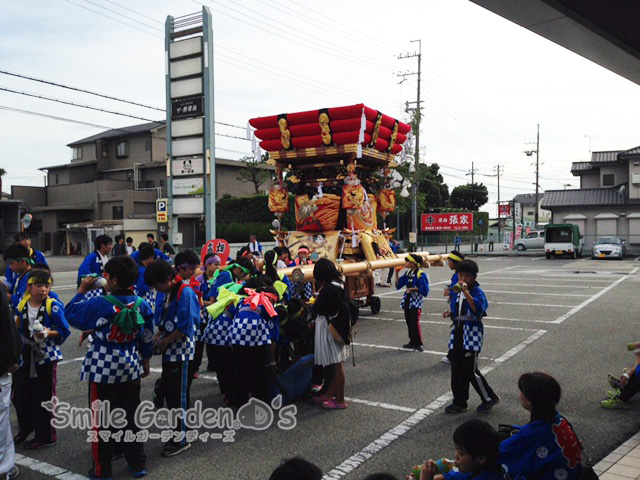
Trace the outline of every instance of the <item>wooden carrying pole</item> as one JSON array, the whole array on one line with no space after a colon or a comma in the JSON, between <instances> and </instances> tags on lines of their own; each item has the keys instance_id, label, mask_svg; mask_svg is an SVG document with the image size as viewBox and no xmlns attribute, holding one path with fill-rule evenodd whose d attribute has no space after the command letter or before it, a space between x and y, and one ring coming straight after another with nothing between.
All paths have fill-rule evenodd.
<instances>
[{"instance_id":1,"label":"wooden carrying pole","mask_svg":"<svg viewBox=\"0 0 640 480\"><path fill-rule=\"evenodd\" d=\"M353 276L379 269L393 268L404 265L406 262L405 258L408 254L399 254L397 258L376 260L372 261L351 262L335 263L339 272L346 276ZM295 281L308 281L313 279L313 273L314 265L305 265L277 270ZM447 254L436 254L432 255L427 252L415 252L411 255L417 255L422 257L425 263L423 268L427 268L432 264L435 266L443 266L448 256Z\"/></svg>"}]
</instances>

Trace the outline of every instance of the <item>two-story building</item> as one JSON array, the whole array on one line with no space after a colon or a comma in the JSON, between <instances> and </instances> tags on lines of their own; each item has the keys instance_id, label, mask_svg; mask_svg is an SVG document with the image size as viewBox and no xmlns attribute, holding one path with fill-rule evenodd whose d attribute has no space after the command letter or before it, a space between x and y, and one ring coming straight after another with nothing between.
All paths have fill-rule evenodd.
<instances>
[{"instance_id":1,"label":"two-story building","mask_svg":"<svg viewBox=\"0 0 640 480\"><path fill-rule=\"evenodd\" d=\"M541 206L552 212L551 223L570 223L578 225L585 241L585 250L590 250L593 241L602 236L618 236L627 242L627 250L633 252L640 251L640 146L629 150L615 151L593 152L590 161L574 162L571 169L572 175L580 177L580 189L546 191Z\"/></svg>"},{"instance_id":2,"label":"two-story building","mask_svg":"<svg viewBox=\"0 0 640 480\"><path fill-rule=\"evenodd\" d=\"M544 195L545 194L539 193L536 201L536 194L519 194L514 197L512 201L515 210L514 215L516 223L533 229L541 227L549 223L551 216L551 212L540 207L541 202ZM538 225L535 225L535 213L536 207L538 210Z\"/></svg>"},{"instance_id":3,"label":"two-story building","mask_svg":"<svg viewBox=\"0 0 640 480\"><path fill-rule=\"evenodd\" d=\"M134 238L134 245L146 240L146 233L164 231L167 224L157 225L155 217L156 199L167 197L167 183L166 128L164 122L152 122L107 131L70 143L71 162L42 168L47 174L47 187L12 186L12 197L24 201L43 227L35 241L39 248L56 254L75 253L86 254L92 238L101 233L112 235L123 233ZM244 166L243 162L216 158L216 195L218 199L226 194L234 196L250 196L256 192L253 184L239 180L238 175ZM179 225L184 247L193 247L202 222L198 214L192 218L185 218ZM263 191L269 189L272 183L269 175L262 187ZM274 166L260 165L265 169L274 170Z\"/></svg>"}]
</instances>

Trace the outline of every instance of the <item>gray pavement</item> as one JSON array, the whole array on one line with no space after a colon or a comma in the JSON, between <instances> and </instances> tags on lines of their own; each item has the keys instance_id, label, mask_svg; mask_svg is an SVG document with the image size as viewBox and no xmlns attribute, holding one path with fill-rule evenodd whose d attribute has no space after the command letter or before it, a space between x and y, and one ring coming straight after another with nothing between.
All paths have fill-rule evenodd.
<instances>
[{"instance_id":1,"label":"gray pavement","mask_svg":"<svg viewBox=\"0 0 640 480\"><path fill-rule=\"evenodd\" d=\"M446 306L441 290L452 274L448 269L441 267L428 269L432 289L423 309L422 326L426 353L409 352L399 347L407 341L406 328L399 305L401 293L381 287L382 311L376 316L362 310L355 349L357 366L347 365L347 391L350 407L343 411L328 411L305 403L297 404L297 426L289 431L273 426L266 431L239 430L233 442L197 441L191 450L170 459L160 458L161 442L153 439L146 445L148 478L185 478L266 479L283 458L300 455L319 465L329 479L358 480L375 471L387 471L400 477L421 460L453 455L452 432L464 420L480 416L474 410L480 400L472 390L469 412L453 416L442 413L450 398L450 367L439 362L447 348L449 325L440 315ZM485 320L485 345L480 362L488 380L503 401L483 418L492 423L527 423L527 413L518 404L517 378L525 371L541 370L554 374L564 389L559 408L572 422L593 461L600 461L638 432L640 402L633 402L630 411L607 411L598 406L607 388L606 376L633 365L633 355L626 352L625 344L638 339L637 318L640 261L547 260L542 257L477 257L481 271L480 282L490 301L489 315ZM60 430L58 446L30 453L18 448L23 479L83 478L91 463L85 431L66 429ZM77 407L86 407L87 387L79 381L79 361L85 350L76 345L76 333L62 346L66 362L58 368L58 396ZM67 302L75 291L75 269L82 259L55 257L50 260L56 282L54 288ZM201 400L206 408L223 406L212 374L193 382L192 400ZM157 372L143 382L143 398L150 399ZM114 478L129 478L124 461L115 463ZM161 367L155 358L152 367Z\"/></svg>"}]
</instances>

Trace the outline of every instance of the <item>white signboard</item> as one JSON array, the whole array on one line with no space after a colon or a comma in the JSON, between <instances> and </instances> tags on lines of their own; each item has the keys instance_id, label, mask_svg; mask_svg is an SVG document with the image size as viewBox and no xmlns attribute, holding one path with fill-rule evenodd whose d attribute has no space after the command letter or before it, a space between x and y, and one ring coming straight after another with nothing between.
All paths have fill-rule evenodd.
<instances>
[{"instance_id":1,"label":"white signboard","mask_svg":"<svg viewBox=\"0 0 640 480\"><path fill-rule=\"evenodd\" d=\"M182 197L178 198L173 198L173 213L176 215L185 215L200 214L204 213L204 209L203 200L201 197Z\"/></svg>"},{"instance_id":2,"label":"white signboard","mask_svg":"<svg viewBox=\"0 0 640 480\"><path fill-rule=\"evenodd\" d=\"M191 177L189 178L177 178L173 179L172 188L172 193L174 196L181 195L200 195L204 194L204 179L201 177Z\"/></svg>"},{"instance_id":3,"label":"white signboard","mask_svg":"<svg viewBox=\"0 0 640 480\"><path fill-rule=\"evenodd\" d=\"M198 175L202 175L204 170L203 169L203 157L197 157L195 158L182 159L176 160L172 160L172 172L173 176Z\"/></svg>"}]
</instances>

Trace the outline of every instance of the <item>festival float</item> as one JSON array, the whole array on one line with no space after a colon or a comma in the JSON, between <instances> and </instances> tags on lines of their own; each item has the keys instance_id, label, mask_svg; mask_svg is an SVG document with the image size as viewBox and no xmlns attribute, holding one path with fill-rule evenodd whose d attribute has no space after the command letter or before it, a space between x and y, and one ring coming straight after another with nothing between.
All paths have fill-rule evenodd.
<instances>
[{"instance_id":1,"label":"festival float","mask_svg":"<svg viewBox=\"0 0 640 480\"><path fill-rule=\"evenodd\" d=\"M396 207L395 191L391 188L392 171L397 165L395 156L405 154L411 132L411 126L362 104L348 106L274 115L248 120L261 149L269 153L268 164L275 166L277 178L269 193L268 204L276 219L272 232L278 245L288 246L293 259L297 254L298 248L303 245L320 258L325 257L331 259L345 276L348 295L362 306L369 306L375 315L380 309L380 299L374 295L373 270L397 267L404 264L404 254L396 255L388 243L395 229L387 229L384 220ZM313 265L281 270L295 281L312 279ZM283 216L290 210L289 195L294 195L295 231L286 231L281 228ZM425 265L443 265L446 255L430 255L426 252L418 252L425 260ZM378 225L378 213L383 218L383 225Z\"/></svg>"}]
</instances>

